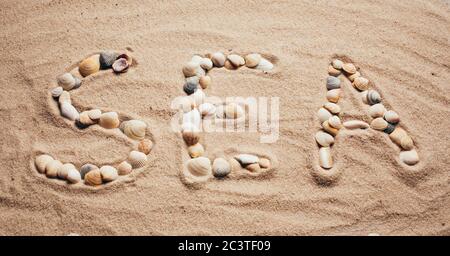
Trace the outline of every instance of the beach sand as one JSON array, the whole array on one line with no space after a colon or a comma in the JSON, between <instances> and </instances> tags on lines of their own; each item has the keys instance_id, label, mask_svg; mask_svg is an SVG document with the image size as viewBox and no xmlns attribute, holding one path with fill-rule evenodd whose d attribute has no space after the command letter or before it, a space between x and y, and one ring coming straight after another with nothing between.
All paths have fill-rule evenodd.
<instances>
[{"instance_id":1,"label":"beach sand","mask_svg":"<svg viewBox=\"0 0 450 256\"><path fill-rule=\"evenodd\" d=\"M0 235L66 235L72 233L83 235L366 235L373 233L384 235L450 235L450 131L450 11L448 2L423 0L411 1L264 1L193 1L155 2L98 0L84 1L0 1L1 10L0 129L1 148L0 163ZM183 76L180 68L194 55L216 51L243 53L258 52L275 62L275 69L267 74L249 69L234 71L216 69L210 72L213 82L208 92L214 96L280 97L280 137L274 144L261 144L257 133L229 133L205 134L203 140L208 152L221 151L235 147L259 151L277 158L279 167L268 177L213 179L200 189L189 188L181 182L179 173L182 167L183 141L169 127L174 112L170 107L171 100L182 94ZM57 85L54 77L85 56L104 49L130 49L139 64L120 76L103 73L87 78L80 89L72 92L74 105L115 111L137 117L149 124L155 144L147 169L97 189L87 189L82 186L71 186L62 181L48 179L36 172L33 161L37 153L44 152L77 166L89 162L101 165L122 160L132 147L115 132L95 127L81 131L62 118L48 91ZM399 150L385 134L371 130L339 133L333 148L335 167L341 174L331 184L321 184L314 177L318 151L313 136L319 128L316 112L325 101L325 81L330 60L336 55L349 57L376 86L387 106L400 114L402 126L413 138L421 160L416 166L407 167L399 161ZM340 103L344 113L343 118L366 116L367 108L346 80L343 84L345 96Z\"/></svg>"}]
</instances>

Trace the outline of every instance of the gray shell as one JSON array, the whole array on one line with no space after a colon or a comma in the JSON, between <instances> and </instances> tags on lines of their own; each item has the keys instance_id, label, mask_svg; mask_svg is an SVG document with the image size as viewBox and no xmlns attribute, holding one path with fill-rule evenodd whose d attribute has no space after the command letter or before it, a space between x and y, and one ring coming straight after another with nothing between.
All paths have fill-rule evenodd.
<instances>
[{"instance_id":1,"label":"gray shell","mask_svg":"<svg viewBox=\"0 0 450 256\"><path fill-rule=\"evenodd\" d=\"M379 93L377 91L373 90L369 90L367 93L367 102L368 104L373 105L381 102L381 97Z\"/></svg>"},{"instance_id":2,"label":"gray shell","mask_svg":"<svg viewBox=\"0 0 450 256\"><path fill-rule=\"evenodd\" d=\"M117 58L119 55L118 53L110 51L106 51L101 53L100 52L99 62L100 60L100 65L101 69L107 69L111 68L114 62Z\"/></svg>"},{"instance_id":3,"label":"gray shell","mask_svg":"<svg viewBox=\"0 0 450 256\"><path fill-rule=\"evenodd\" d=\"M397 125L392 124L388 122L387 121L387 126L388 124L387 128L382 131L388 134L390 134L395 130L396 126Z\"/></svg>"},{"instance_id":4,"label":"gray shell","mask_svg":"<svg viewBox=\"0 0 450 256\"><path fill-rule=\"evenodd\" d=\"M327 78L326 85L328 90L336 89L340 88L340 84L341 82L339 78L332 76L328 76Z\"/></svg>"},{"instance_id":5,"label":"gray shell","mask_svg":"<svg viewBox=\"0 0 450 256\"><path fill-rule=\"evenodd\" d=\"M85 176L85 175L92 170L97 169L99 168L95 165L91 164L87 163L89 164L84 164L80 169L80 173L83 180Z\"/></svg>"},{"instance_id":6,"label":"gray shell","mask_svg":"<svg viewBox=\"0 0 450 256\"><path fill-rule=\"evenodd\" d=\"M184 85L183 88L184 92L189 95L190 95L197 91L198 87L198 83L195 83L187 81Z\"/></svg>"}]
</instances>

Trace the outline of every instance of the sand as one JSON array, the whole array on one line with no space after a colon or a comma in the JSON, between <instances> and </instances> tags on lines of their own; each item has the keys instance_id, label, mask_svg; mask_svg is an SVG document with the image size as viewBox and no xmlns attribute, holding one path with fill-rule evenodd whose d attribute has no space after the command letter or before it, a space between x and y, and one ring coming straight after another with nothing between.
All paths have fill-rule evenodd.
<instances>
[{"instance_id":1,"label":"sand","mask_svg":"<svg viewBox=\"0 0 450 256\"><path fill-rule=\"evenodd\" d=\"M450 235L450 159L449 154L450 96L450 15L448 2L423 0L411 1L270 1L251 2L237 1L214 3L207 1L153 2L100 0L96 1L1 1L1 12L0 125L1 150L0 163L0 235L64 235L72 233L83 235L366 235L373 233L384 235ZM278 168L271 176L256 178L211 180L201 189L190 189L181 182L179 172L182 167L183 142L168 126L175 112L169 108L172 99L183 94L181 66L194 54L216 51L243 53L260 52L275 62L275 69L267 74L248 69L229 71L223 69L211 71L213 82L209 93L219 96L280 97L280 138L274 144L261 144L256 133L205 134L204 143L209 151L238 147L261 151L278 159ZM99 165L122 160L132 146L115 132L97 128L79 130L60 116L56 105L49 95L49 90L57 85L54 77L85 56L104 49L121 49L130 48L139 64L122 76L100 74L87 79L86 83L72 94L75 105L116 111L140 118L149 124L155 143L148 168L97 190L71 185L37 174L32 162L37 152L45 152L78 166L89 161ZM317 149L313 134L320 128L315 114L325 100L325 80L329 61L336 55L347 55L377 87L388 107L400 114L402 127L412 135L421 158L420 164L406 168L398 159L399 150L385 134L373 131L340 133L333 148L336 168L340 171L339 178L329 185L319 184L312 174L317 166ZM365 117L367 108L359 99L349 83L344 82L345 97L341 105L346 117Z\"/></svg>"}]
</instances>

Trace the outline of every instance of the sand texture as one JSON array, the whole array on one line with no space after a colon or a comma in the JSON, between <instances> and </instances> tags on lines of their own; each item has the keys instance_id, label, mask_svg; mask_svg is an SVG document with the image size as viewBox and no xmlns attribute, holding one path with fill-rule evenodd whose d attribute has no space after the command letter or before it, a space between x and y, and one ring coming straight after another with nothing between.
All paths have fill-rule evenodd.
<instances>
[{"instance_id":1,"label":"sand texture","mask_svg":"<svg viewBox=\"0 0 450 256\"><path fill-rule=\"evenodd\" d=\"M65 235L71 233L83 235L366 235L373 233L384 235L450 235L450 8L447 1L425 0L403 1L209 1L87 1L5 1L0 2L0 49L1 53L0 78L0 235ZM245 68L237 70L215 69L210 72L213 82L207 93L217 96L280 97L280 138L273 144L261 144L259 134L243 132L203 134L202 139L210 157L217 153L254 152L276 160L276 169L268 175L253 177L234 175L225 180L212 179L199 189L186 187L180 178L186 150L181 137L170 129L170 122L176 111L170 109L171 100L183 94L184 77L181 69L193 54L204 54L217 51L240 53L258 52L274 63L276 68L267 73ZM127 73L119 75L102 72L86 78L80 88L71 92L73 104L78 107L117 111L121 115L146 121L154 146L146 168L96 189L47 178L37 172L33 162L36 155L44 152L79 167L86 162L101 165L120 162L133 147L119 131L93 127L81 130L60 116L58 107L48 92L57 85L54 78L88 55L107 49L129 50L137 62ZM335 164L331 172L338 173L326 183L317 178L318 149L313 137L320 127L316 114L326 99L325 81L330 60L336 56L353 61L381 94L384 105L400 114L402 128L411 134L421 162L411 168L399 161L399 149L386 134L369 129L365 131L343 131L338 134L332 152ZM348 81L342 78L344 97L340 102L344 120L358 118L368 121L367 108Z\"/></svg>"}]
</instances>

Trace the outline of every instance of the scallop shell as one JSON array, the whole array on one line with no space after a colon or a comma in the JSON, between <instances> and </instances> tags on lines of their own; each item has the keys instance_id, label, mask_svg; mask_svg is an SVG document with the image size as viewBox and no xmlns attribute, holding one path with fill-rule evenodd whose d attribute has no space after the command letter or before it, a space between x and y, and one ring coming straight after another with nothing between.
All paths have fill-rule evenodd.
<instances>
[{"instance_id":1,"label":"scallop shell","mask_svg":"<svg viewBox=\"0 0 450 256\"><path fill-rule=\"evenodd\" d=\"M323 122L328 120L332 115L328 110L324 108L320 108L317 113L318 118L321 124L322 122L323 124Z\"/></svg>"},{"instance_id":2,"label":"scallop shell","mask_svg":"<svg viewBox=\"0 0 450 256\"><path fill-rule=\"evenodd\" d=\"M219 68L224 66L226 59L224 54L220 52L215 52L217 53L212 54L211 59L212 61L214 66Z\"/></svg>"},{"instance_id":3,"label":"scallop shell","mask_svg":"<svg viewBox=\"0 0 450 256\"><path fill-rule=\"evenodd\" d=\"M135 169L143 167L147 164L147 157L144 153L137 151L131 151L130 153L127 161L132 165L133 169Z\"/></svg>"},{"instance_id":4,"label":"scallop shell","mask_svg":"<svg viewBox=\"0 0 450 256\"><path fill-rule=\"evenodd\" d=\"M203 146L199 143L196 144L188 147L188 152L191 157L192 158L196 158L202 156L204 156L203 155L205 151Z\"/></svg>"},{"instance_id":5,"label":"scallop shell","mask_svg":"<svg viewBox=\"0 0 450 256\"><path fill-rule=\"evenodd\" d=\"M139 142L137 147L138 151L139 151L147 155L150 153L153 147L153 142L151 140L147 139L144 139Z\"/></svg>"},{"instance_id":6,"label":"scallop shell","mask_svg":"<svg viewBox=\"0 0 450 256\"><path fill-rule=\"evenodd\" d=\"M100 168L101 177L103 182L110 182L116 180L118 177L118 173L117 169L111 166L105 165Z\"/></svg>"},{"instance_id":7,"label":"scallop shell","mask_svg":"<svg viewBox=\"0 0 450 256\"><path fill-rule=\"evenodd\" d=\"M255 68L260 62L262 58L260 54L254 53L253 53L245 56L245 66L249 68Z\"/></svg>"},{"instance_id":8,"label":"scallop shell","mask_svg":"<svg viewBox=\"0 0 450 256\"><path fill-rule=\"evenodd\" d=\"M216 158L213 162L212 168L212 172L215 177L219 177L219 178L227 176L231 171L231 167L229 163L223 158Z\"/></svg>"},{"instance_id":9,"label":"scallop shell","mask_svg":"<svg viewBox=\"0 0 450 256\"><path fill-rule=\"evenodd\" d=\"M186 130L182 132L182 135L183 139L188 146L191 146L196 144L199 142L200 138L199 132L187 130Z\"/></svg>"},{"instance_id":10,"label":"scallop shell","mask_svg":"<svg viewBox=\"0 0 450 256\"><path fill-rule=\"evenodd\" d=\"M331 65L329 65L328 69L328 73L330 76L334 76L336 77L340 75L341 73L341 71L335 68Z\"/></svg>"},{"instance_id":11,"label":"scallop shell","mask_svg":"<svg viewBox=\"0 0 450 256\"><path fill-rule=\"evenodd\" d=\"M102 183L102 176L99 168L90 171L84 176L84 180L86 185L95 186L101 185Z\"/></svg>"},{"instance_id":12,"label":"scallop shell","mask_svg":"<svg viewBox=\"0 0 450 256\"><path fill-rule=\"evenodd\" d=\"M204 76L203 76L199 79L199 83L202 89L204 89L208 88L211 83L211 77L207 75Z\"/></svg>"},{"instance_id":13,"label":"scallop shell","mask_svg":"<svg viewBox=\"0 0 450 256\"><path fill-rule=\"evenodd\" d=\"M338 69L336 70L340 70L342 69L344 64L341 60L337 59L334 59L331 64L333 68Z\"/></svg>"},{"instance_id":14,"label":"scallop shell","mask_svg":"<svg viewBox=\"0 0 450 256\"><path fill-rule=\"evenodd\" d=\"M328 76L326 82L326 86L328 90L336 89L340 88L340 84L341 82L339 78L332 76Z\"/></svg>"},{"instance_id":15,"label":"scallop shell","mask_svg":"<svg viewBox=\"0 0 450 256\"><path fill-rule=\"evenodd\" d=\"M191 77L196 75L197 69L199 67L199 63L198 63L191 61L189 62L183 66L182 71L185 77Z\"/></svg>"},{"instance_id":16,"label":"scallop shell","mask_svg":"<svg viewBox=\"0 0 450 256\"><path fill-rule=\"evenodd\" d=\"M113 63L112 68L115 73L122 73L127 72L130 65L126 58L120 58L120 57Z\"/></svg>"},{"instance_id":17,"label":"scallop shell","mask_svg":"<svg viewBox=\"0 0 450 256\"><path fill-rule=\"evenodd\" d=\"M414 165L418 163L419 161L419 157L416 151L417 150L411 150L409 151L404 151L400 152L400 153L399 157L401 161L408 165Z\"/></svg>"},{"instance_id":18,"label":"scallop shell","mask_svg":"<svg viewBox=\"0 0 450 256\"><path fill-rule=\"evenodd\" d=\"M145 137L147 127L146 123L140 120L130 120L122 123L121 126L123 133L126 135L130 138L136 140L143 140Z\"/></svg>"},{"instance_id":19,"label":"scallop shell","mask_svg":"<svg viewBox=\"0 0 450 256\"><path fill-rule=\"evenodd\" d=\"M369 87L369 80L363 77L358 77L356 78L355 78L352 84L355 88L361 91L367 90Z\"/></svg>"},{"instance_id":20,"label":"scallop shell","mask_svg":"<svg viewBox=\"0 0 450 256\"><path fill-rule=\"evenodd\" d=\"M348 79L352 82L357 78L361 76L360 72L356 72L356 73L349 76L348 75Z\"/></svg>"},{"instance_id":21,"label":"scallop shell","mask_svg":"<svg viewBox=\"0 0 450 256\"><path fill-rule=\"evenodd\" d=\"M100 116L99 123L100 126L106 129L111 129L119 127L120 121L117 113L115 112L107 112L105 113L104 113Z\"/></svg>"},{"instance_id":22,"label":"scallop shell","mask_svg":"<svg viewBox=\"0 0 450 256\"><path fill-rule=\"evenodd\" d=\"M65 91L63 91L60 95L58 100L59 104L66 103L72 104L71 103L71 98L69 92Z\"/></svg>"},{"instance_id":23,"label":"scallop shell","mask_svg":"<svg viewBox=\"0 0 450 256\"><path fill-rule=\"evenodd\" d=\"M322 131L320 131L315 134L315 139L318 144L323 147L328 147L334 143L334 137L329 134Z\"/></svg>"},{"instance_id":24,"label":"scallop shell","mask_svg":"<svg viewBox=\"0 0 450 256\"><path fill-rule=\"evenodd\" d=\"M245 59L240 56L236 54L231 54L227 56L227 58L231 63L233 66L238 67L243 66L245 63Z\"/></svg>"},{"instance_id":25,"label":"scallop shell","mask_svg":"<svg viewBox=\"0 0 450 256\"><path fill-rule=\"evenodd\" d=\"M239 105L235 103L230 103L225 106L225 117L231 119L237 119L243 116L244 115L244 111L242 107Z\"/></svg>"},{"instance_id":26,"label":"scallop shell","mask_svg":"<svg viewBox=\"0 0 450 256\"><path fill-rule=\"evenodd\" d=\"M212 63L211 59L207 58L202 58L202 59L199 64L200 64L200 67L203 68L203 69L208 71L212 69L213 67L213 61Z\"/></svg>"},{"instance_id":27,"label":"scallop shell","mask_svg":"<svg viewBox=\"0 0 450 256\"><path fill-rule=\"evenodd\" d=\"M68 102L64 102L60 105L61 115L64 117L70 120L74 121L78 119L79 118L79 114L75 107L69 103Z\"/></svg>"},{"instance_id":28,"label":"scallop shell","mask_svg":"<svg viewBox=\"0 0 450 256\"><path fill-rule=\"evenodd\" d=\"M358 120L351 120L343 123L343 126L347 129L365 129L369 128L369 124L366 123L366 122Z\"/></svg>"},{"instance_id":29,"label":"scallop shell","mask_svg":"<svg viewBox=\"0 0 450 256\"><path fill-rule=\"evenodd\" d=\"M76 171L76 167L72 164L70 163L66 163L66 164L61 165L57 172L57 177L64 180L67 178L68 172L71 169L75 169Z\"/></svg>"},{"instance_id":30,"label":"scallop shell","mask_svg":"<svg viewBox=\"0 0 450 256\"><path fill-rule=\"evenodd\" d=\"M335 136L338 134L339 130L340 129L337 129L331 126L328 121L326 121L322 123L322 126L323 130L332 135Z\"/></svg>"},{"instance_id":31,"label":"scallop shell","mask_svg":"<svg viewBox=\"0 0 450 256\"><path fill-rule=\"evenodd\" d=\"M257 173L261 172L261 168L259 164L260 163L253 163L255 164L250 164L245 167L245 169L246 169L251 172L253 173Z\"/></svg>"},{"instance_id":32,"label":"scallop shell","mask_svg":"<svg viewBox=\"0 0 450 256\"><path fill-rule=\"evenodd\" d=\"M124 161L120 163L117 168L118 172L118 174L122 176L123 175L127 175L132 172L132 168L131 164L126 161Z\"/></svg>"},{"instance_id":33,"label":"scallop shell","mask_svg":"<svg viewBox=\"0 0 450 256\"><path fill-rule=\"evenodd\" d=\"M107 69L111 68L113 64L117 59L119 55L119 53L112 51L103 51L105 52L101 52L99 57L100 67L102 69Z\"/></svg>"},{"instance_id":34,"label":"scallop shell","mask_svg":"<svg viewBox=\"0 0 450 256\"><path fill-rule=\"evenodd\" d=\"M63 89L61 86L57 86L59 87L56 87L51 90L51 94L53 98L57 98L60 97L60 96L64 90Z\"/></svg>"},{"instance_id":35,"label":"scallop shell","mask_svg":"<svg viewBox=\"0 0 450 256\"><path fill-rule=\"evenodd\" d=\"M72 183L73 184L79 183L82 179L81 178L80 172L74 168L68 170L66 178L68 182Z\"/></svg>"},{"instance_id":36,"label":"scallop shell","mask_svg":"<svg viewBox=\"0 0 450 256\"><path fill-rule=\"evenodd\" d=\"M83 180L84 179L85 179L86 174L93 170L98 169L100 169L95 165L87 163L82 166L81 166L80 170L80 174Z\"/></svg>"},{"instance_id":37,"label":"scallop shell","mask_svg":"<svg viewBox=\"0 0 450 256\"><path fill-rule=\"evenodd\" d=\"M94 55L90 57L89 57L82 61L79 65L79 71L82 76L85 77L98 72L100 68L99 55Z\"/></svg>"},{"instance_id":38,"label":"scallop shell","mask_svg":"<svg viewBox=\"0 0 450 256\"><path fill-rule=\"evenodd\" d=\"M387 128L384 130L382 131L388 134L390 134L395 130L396 126L395 124L392 124L388 122L387 124Z\"/></svg>"},{"instance_id":39,"label":"scallop shell","mask_svg":"<svg viewBox=\"0 0 450 256\"><path fill-rule=\"evenodd\" d=\"M50 155L42 154L44 155L40 155L35 158L35 164L36 168L39 173L45 173L46 167L46 165L50 162L54 160Z\"/></svg>"},{"instance_id":40,"label":"scallop shell","mask_svg":"<svg viewBox=\"0 0 450 256\"><path fill-rule=\"evenodd\" d=\"M366 94L366 99L365 103L370 104L368 105L373 105L381 102L381 97L380 95L377 91L373 90L368 90Z\"/></svg>"},{"instance_id":41,"label":"scallop shell","mask_svg":"<svg viewBox=\"0 0 450 256\"><path fill-rule=\"evenodd\" d=\"M203 117L214 116L216 111L216 107L213 104L209 103L204 103L200 105L199 105L198 109L200 113Z\"/></svg>"},{"instance_id":42,"label":"scallop shell","mask_svg":"<svg viewBox=\"0 0 450 256\"><path fill-rule=\"evenodd\" d=\"M259 157L254 155L248 154L240 154L234 157L242 166L260 162L259 161Z\"/></svg>"},{"instance_id":43,"label":"scallop shell","mask_svg":"<svg viewBox=\"0 0 450 256\"><path fill-rule=\"evenodd\" d=\"M63 165L59 160L52 160L46 164L45 169L45 173L47 177L52 178L56 178L58 173L58 169Z\"/></svg>"},{"instance_id":44,"label":"scallop shell","mask_svg":"<svg viewBox=\"0 0 450 256\"><path fill-rule=\"evenodd\" d=\"M78 88L81 84L81 80L75 77L70 73L65 73L57 77L57 81L59 86L63 88L64 90L69 91L69 90Z\"/></svg>"},{"instance_id":45,"label":"scallop shell","mask_svg":"<svg viewBox=\"0 0 450 256\"><path fill-rule=\"evenodd\" d=\"M183 114L183 124L185 123L189 123L193 124L196 128L199 128L201 123L201 117L200 112L196 109L194 109L188 112Z\"/></svg>"},{"instance_id":46,"label":"scallop shell","mask_svg":"<svg viewBox=\"0 0 450 256\"><path fill-rule=\"evenodd\" d=\"M210 158L202 157L192 159L188 160L187 165L187 169L191 175L199 177L205 176L209 176L212 174L211 161L208 159Z\"/></svg>"},{"instance_id":47,"label":"scallop shell","mask_svg":"<svg viewBox=\"0 0 450 256\"><path fill-rule=\"evenodd\" d=\"M344 63L346 64L342 64L342 68L346 73L352 75L350 74L355 74L357 71L356 66L355 68L354 64L350 63Z\"/></svg>"},{"instance_id":48,"label":"scallop shell","mask_svg":"<svg viewBox=\"0 0 450 256\"><path fill-rule=\"evenodd\" d=\"M396 144L400 147L405 150L410 150L412 149L414 145L413 141L410 136L409 136L405 130L399 127L396 127L394 131L390 134L389 135L390 139Z\"/></svg>"},{"instance_id":49,"label":"scallop shell","mask_svg":"<svg viewBox=\"0 0 450 256\"><path fill-rule=\"evenodd\" d=\"M326 102L328 103L325 103L323 107L331 113L334 114L338 114L342 111L341 110L340 106L336 104L331 102Z\"/></svg>"},{"instance_id":50,"label":"scallop shell","mask_svg":"<svg viewBox=\"0 0 450 256\"><path fill-rule=\"evenodd\" d=\"M330 126L334 128L339 129L343 126L342 125L341 121L339 117L335 115L334 115L328 119L328 122Z\"/></svg>"},{"instance_id":51,"label":"scallop shell","mask_svg":"<svg viewBox=\"0 0 450 256\"><path fill-rule=\"evenodd\" d=\"M331 155L331 151L329 147L321 147L319 150L319 162L321 167L325 169L331 169L333 165L332 157Z\"/></svg>"},{"instance_id":52,"label":"scallop shell","mask_svg":"<svg viewBox=\"0 0 450 256\"><path fill-rule=\"evenodd\" d=\"M383 117L386 110L384 106L380 103L372 105L369 109L369 114L372 118Z\"/></svg>"},{"instance_id":53,"label":"scallop shell","mask_svg":"<svg viewBox=\"0 0 450 256\"><path fill-rule=\"evenodd\" d=\"M271 161L269 159L265 158L259 158L259 164L261 168L265 169L269 169L271 166Z\"/></svg>"},{"instance_id":54,"label":"scallop shell","mask_svg":"<svg viewBox=\"0 0 450 256\"><path fill-rule=\"evenodd\" d=\"M197 91L198 87L198 84L191 81L187 81L184 85L183 88L184 92L188 95L190 95Z\"/></svg>"},{"instance_id":55,"label":"scallop shell","mask_svg":"<svg viewBox=\"0 0 450 256\"><path fill-rule=\"evenodd\" d=\"M264 58L261 58L260 62L259 63L255 68L260 70L267 71L272 70L274 66L270 61Z\"/></svg>"},{"instance_id":56,"label":"scallop shell","mask_svg":"<svg viewBox=\"0 0 450 256\"><path fill-rule=\"evenodd\" d=\"M388 125L387 121L380 117L373 119L370 125L371 128L375 130L381 131L385 130L388 126Z\"/></svg>"},{"instance_id":57,"label":"scallop shell","mask_svg":"<svg viewBox=\"0 0 450 256\"><path fill-rule=\"evenodd\" d=\"M395 111L389 110L384 113L384 119L388 122L392 124L395 124L399 122L400 121L400 117L399 116Z\"/></svg>"}]
</instances>

